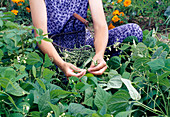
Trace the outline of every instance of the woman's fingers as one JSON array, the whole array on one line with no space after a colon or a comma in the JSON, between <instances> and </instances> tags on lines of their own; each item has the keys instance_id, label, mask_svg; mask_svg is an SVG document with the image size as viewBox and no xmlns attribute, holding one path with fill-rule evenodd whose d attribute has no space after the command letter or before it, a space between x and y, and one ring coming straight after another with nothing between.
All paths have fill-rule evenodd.
<instances>
[{"instance_id":1,"label":"woman's fingers","mask_svg":"<svg viewBox=\"0 0 170 117\"><path fill-rule=\"evenodd\" d=\"M104 66L102 69L90 72L91 73L95 75L102 75L103 73L107 68L107 66Z\"/></svg>"}]
</instances>

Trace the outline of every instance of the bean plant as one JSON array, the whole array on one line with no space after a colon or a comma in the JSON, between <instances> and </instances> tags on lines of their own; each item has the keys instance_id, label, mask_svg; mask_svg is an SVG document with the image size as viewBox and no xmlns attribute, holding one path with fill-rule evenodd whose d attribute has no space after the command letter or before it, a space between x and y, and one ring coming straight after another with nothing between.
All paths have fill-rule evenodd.
<instances>
[{"instance_id":1,"label":"bean plant","mask_svg":"<svg viewBox=\"0 0 170 117\"><path fill-rule=\"evenodd\" d=\"M0 116L19 117L27 116L38 117L105 117L136 116L134 117L143 116L170 116L170 58L169 43L163 43L157 36L157 30L148 31L148 30L143 31L143 42L138 42L136 37L132 36L125 39L123 43L117 43L108 48L108 51L114 49L119 52L119 56L114 56L110 58L106 56L108 68L101 76L95 76L92 74L87 72L87 74L81 78L73 77L66 78L64 74L53 64L52 59L49 58L47 54L43 55L37 47L37 43L41 43L41 39L51 42L53 40L44 37L42 30L34 28L33 26L20 25L14 22L15 15L10 12L3 12L1 7L0 16L0 92ZM84 62L81 67L84 68L88 67L94 55L92 53ZM40 36L35 38L31 30L35 30ZM74 62L72 58L71 59L67 58L66 61L72 60Z\"/></svg>"}]
</instances>

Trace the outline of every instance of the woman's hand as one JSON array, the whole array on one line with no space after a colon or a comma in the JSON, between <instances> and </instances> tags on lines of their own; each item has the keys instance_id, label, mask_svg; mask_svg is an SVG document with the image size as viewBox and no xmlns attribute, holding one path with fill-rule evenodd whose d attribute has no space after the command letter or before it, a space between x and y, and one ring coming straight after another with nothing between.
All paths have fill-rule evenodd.
<instances>
[{"instance_id":1,"label":"woman's hand","mask_svg":"<svg viewBox=\"0 0 170 117\"><path fill-rule=\"evenodd\" d=\"M85 69L81 69L77 67L70 63L65 62L61 69L65 74L68 79L70 77L73 76L80 78L82 77L86 74L86 70Z\"/></svg>"},{"instance_id":2,"label":"woman's hand","mask_svg":"<svg viewBox=\"0 0 170 117\"><path fill-rule=\"evenodd\" d=\"M95 75L102 75L105 70L107 69L107 65L104 59L102 59L104 58L96 55L93 57L93 60L89 69L88 70L89 72Z\"/></svg>"}]
</instances>

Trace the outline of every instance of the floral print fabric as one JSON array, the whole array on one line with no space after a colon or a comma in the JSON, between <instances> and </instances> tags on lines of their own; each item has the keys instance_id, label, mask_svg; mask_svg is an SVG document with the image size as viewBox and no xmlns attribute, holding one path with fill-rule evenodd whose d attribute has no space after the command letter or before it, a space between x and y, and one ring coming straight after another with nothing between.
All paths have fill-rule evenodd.
<instances>
[{"instance_id":1,"label":"floral print fabric","mask_svg":"<svg viewBox=\"0 0 170 117\"><path fill-rule=\"evenodd\" d=\"M73 17L73 13L77 13L78 14L84 18L86 18L87 14L88 4L88 0L45 0L46 5L47 9L47 23L49 36L50 35L65 33L76 31L81 31L78 33L66 35L62 35L61 38L57 37L53 38L54 42L55 42L61 46L66 48L70 48L79 47L86 44L89 45L94 46L93 42L93 38L88 30L86 32L85 25L75 18ZM136 36L140 42L141 40L142 42L143 34L141 28L136 24L131 23L129 24L122 25L113 29L109 30L109 38L108 45L111 45L115 43L116 42L122 42L126 37L131 36Z\"/></svg>"}]
</instances>

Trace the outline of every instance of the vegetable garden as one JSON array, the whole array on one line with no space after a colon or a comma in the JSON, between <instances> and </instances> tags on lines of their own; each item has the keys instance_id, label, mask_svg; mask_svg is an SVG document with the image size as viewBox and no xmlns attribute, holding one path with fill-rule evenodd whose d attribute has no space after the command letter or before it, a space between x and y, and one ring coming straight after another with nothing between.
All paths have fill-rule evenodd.
<instances>
[{"instance_id":1,"label":"vegetable garden","mask_svg":"<svg viewBox=\"0 0 170 117\"><path fill-rule=\"evenodd\" d=\"M106 49L109 51L120 51L119 55L111 57L106 53L105 58L107 61L108 69L100 76L95 76L92 74L88 73L80 79L76 77L71 77L67 80L61 70L54 65L48 55L43 55L40 50L36 48L36 42L41 43L41 39L51 42L53 39L45 38L41 29L37 29L32 26L30 14L29 4L27 0L1 0L0 5L0 80L0 117L52 117L132 117L146 117L151 116L170 117L170 45L169 41L170 37L170 2L167 0L115 0L103 0L103 4L109 29L129 22L133 22L139 24L143 31L143 42L138 42L136 37L132 36L125 39L123 43L116 43ZM88 68L94 54L94 52L90 52L90 56L78 67L84 68ZM64 52L63 60L68 60L73 63L77 63L75 59L72 59ZM35 29L39 36L35 38L31 31ZM87 20L90 21L92 26L90 11L88 9L88 15Z\"/></svg>"}]
</instances>

